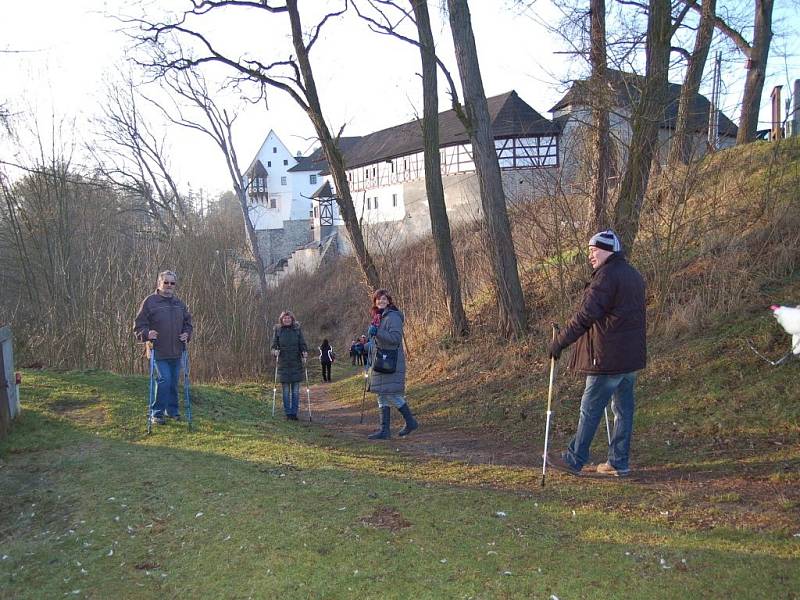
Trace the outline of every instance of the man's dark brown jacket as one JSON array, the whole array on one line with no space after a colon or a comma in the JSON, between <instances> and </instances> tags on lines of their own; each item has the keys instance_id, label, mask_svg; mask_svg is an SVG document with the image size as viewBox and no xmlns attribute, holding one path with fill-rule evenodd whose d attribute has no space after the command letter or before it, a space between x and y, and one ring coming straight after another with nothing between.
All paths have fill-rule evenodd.
<instances>
[{"instance_id":1,"label":"man's dark brown jacket","mask_svg":"<svg viewBox=\"0 0 800 600\"><path fill-rule=\"evenodd\" d=\"M627 262L621 253L614 253L595 271L585 289L581 306L557 339L560 347L565 348L576 341L569 368L588 375L606 374L611 375L631 372L643 369L646 364L646 332L645 283L639 272Z\"/></svg>"}]
</instances>

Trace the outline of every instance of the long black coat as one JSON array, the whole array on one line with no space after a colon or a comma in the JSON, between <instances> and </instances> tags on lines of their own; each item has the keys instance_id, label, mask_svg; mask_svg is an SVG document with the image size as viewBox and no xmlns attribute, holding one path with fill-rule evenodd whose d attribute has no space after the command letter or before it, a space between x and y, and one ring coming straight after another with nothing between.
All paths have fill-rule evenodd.
<instances>
[{"instance_id":1,"label":"long black coat","mask_svg":"<svg viewBox=\"0 0 800 600\"><path fill-rule=\"evenodd\" d=\"M593 274L585 289L581 306L557 339L562 349L576 341L569 367L580 373L591 375L612 375L638 371L646 366L646 332L645 283L639 272L627 262L621 253L614 253Z\"/></svg>"},{"instance_id":2,"label":"long black coat","mask_svg":"<svg viewBox=\"0 0 800 600\"><path fill-rule=\"evenodd\" d=\"M304 378L304 367L302 359L302 354L307 351L307 346L299 323L295 322L290 326L275 325L271 349L280 351L278 359L278 381L285 383L301 382Z\"/></svg>"}]
</instances>

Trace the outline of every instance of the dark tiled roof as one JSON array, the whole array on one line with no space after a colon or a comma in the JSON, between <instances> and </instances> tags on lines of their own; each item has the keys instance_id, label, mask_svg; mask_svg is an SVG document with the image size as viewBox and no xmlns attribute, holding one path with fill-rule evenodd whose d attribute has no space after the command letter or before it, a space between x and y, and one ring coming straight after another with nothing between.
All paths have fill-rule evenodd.
<instances>
[{"instance_id":1,"label":"dark tiled roof","mask_svg":"<svg viewBox=\"0 0 800 600\"><path fill-rule=\"evenodd\" d=\"M312 172L327 171L327 161L321 148L317 148L313 153L306 157L299 156L294 158L298 161L298 164L287 170L293 172L314 171ZM346 152L361 140L361 137L340 137L338 141L339 148L342 152Z\"/></svg>"},{"instance_id":2,"label":"dark tiled roof","mask_svg":"<svg viewBox=\"0 0 800 600\"><path fill-rule=\"evenodd\" d=\"M348 148L342 148L346 167L348 169L386 160L413 153L423 151L421 122L416 120L363 136L359 141ZM557 135L560 130L556 125L541 115L521 99L514 90L487 100L494 137L498 138L534 135ZM447 146L469 142L469 137L453 109L439 114L439 124L440 146Z\"/></svg>"},{"instance_id":3,"label":"dark tiled roof","mask_svg":"<svg viewBox=\"0 0 800 600\"><path fill-rule=\"evenodd\" d=\"M319 188L312 193L311 197L312 199L323 198L332 198L333 194L332 189L330 183L326 180Z\"/></svg>"},{"instance_id":4,"label":"dark tiled roof","mask_svg":"<svg viewBox=\"0 0 800 600\"><path fill-rule=\"evenodd\" d=\"M609 83L614 93L615 105L619 107L628 107L634 104L639 100L644 77L635 74L609 69L608 74ZM565 95L548 112L553 112L571 105L591 105L588 80L575 80ZM706 97L698 93L693 99L690 114L690 130L698 132L706 132L710 103ZM682 85L673 83L668 83L668 99L664 119L661 125L664 128L674 129L676 124L680 93ZM738 128L724 113L720 112L719 125L719 134L732 137L737 135Z\"/></svg>"}]
</instances>

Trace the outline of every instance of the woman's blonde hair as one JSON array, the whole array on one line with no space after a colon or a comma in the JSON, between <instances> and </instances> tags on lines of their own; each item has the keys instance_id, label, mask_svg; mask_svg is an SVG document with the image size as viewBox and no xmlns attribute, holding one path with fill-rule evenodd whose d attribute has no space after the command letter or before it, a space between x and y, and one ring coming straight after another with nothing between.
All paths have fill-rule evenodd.
<instances>
[{"instance_id":1,"label":"woman's blonde hair","mask_svg":"<svg viewBox=\"0 0 800 600\"><path fill-rule=\"evenodd\" d=\"M296 318L292 312L288 310L284 310L280 315L278 320L278 324L282 326L282 321L284 316L289 316L292 320L292 324L296 323Z\"/></svg>"}]
</instances>

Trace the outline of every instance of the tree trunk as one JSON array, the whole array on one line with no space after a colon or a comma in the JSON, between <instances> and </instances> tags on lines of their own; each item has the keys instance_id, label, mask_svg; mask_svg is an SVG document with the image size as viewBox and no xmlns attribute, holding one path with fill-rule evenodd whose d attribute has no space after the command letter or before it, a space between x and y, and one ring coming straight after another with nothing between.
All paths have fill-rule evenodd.
<instances>
[{"instance_id":1,"label":"tree trunk","mask_svg":"<svg viewBox=\"0 0 800 600\"><path fill-rule=\"evenodd\" d=\"M749 143L755 139L758 127L758 118L765 77L766 67L773 33L771 28L774 0L755 0L754 35L748 58L748 69L742 103L739 126L737 137L737 144Z\"/></svg>"},{"instance_id":2,"label":"tree trunk","mask_svg":"<svg viewBox=\"0 0 800 600\"><path fill-rule=\"evenodd\" d=\"M692 138L694 132L690 130L692 113L691 113L693 101L699 90L714 31L716 7L716 0L704 0L693 51L688 60L686 73L680 94L676 126L671 142L668 160L669 165L681 163L688 164L692 154Z\"/></svg>"},{"instance_id":3,"label":"tree trunk","mask_svg":"<svg viewBox=\"0 0 800 600\"><path fill-rule=\"evenodd\" d=\"M640 213L649 181L652 160L656 153L660 126L663 121L667 90L671 32L670 0L650 0L649 5L646 47L646 74L638 103L634 106L632 118L632 134L628 158L615 213L616 230L626 251L631 251L638 233Z\"/></svg>"},{"instance_id":4,"label":"tree trunk","mask_svg":"<svg viewBox=\"0 0 800 600\"><path fill-rule=\"evenodd\" d=\"M467 0L448 0L449 18L464 97L465 126L471 139L485 221L488 231L494 279L498 298L500 326L504 334L518 338L523 335L528 325L524 301L502 182L478 60Z\"/></svg>"},{"instance_id":5,"label":"tree trunk","mask_svg":"<svg viewBox=\"0 0 800 600\"><path fill-rule=\"evenodd\" d=\"M591 159L594 163L592 171L594 178L592 198L595 231L605 230L608 225L607 205L608 199L608 179L610 172L610 153L611 149L609 115L609 91L607 85L607 60L606 51L605 0L590 0L591 21L590 30L590 44L591 85L593 97L592 117L593 121Z\"/></svg>"},{"instance_id":6,"label":"tree trunk","mask_svg":"<svg viewBox=\"0 0 800 600\"><path fill-rule=\"evenodd\" d=\"M424 162L427 194L433 238L436 246L440 272L444 281L446 298L450 317L451 334L455 337L465 337L468 333L469 327L462 301L459 274L452 244L451 233L446 207L441 174L439 140L437 67L435 53L435 47L426 0L411 0L419 35L422 70L424 109L422 122L424 146Z\"/></svg>"},{"instance_id":7,"label":"tree trunk","mask_svg":"<svg viewBox=\"0 0 800 600\"><path fill-rule=\"evenodd\" d=\"M293 44L297 57L298 64L303 81L305 95L308 102L306 111L314 127L327 160L336 190L336 199L352 245L368 286L374 290L381 287L378 271L365 245L361 229L352 200L342 155L324 119L308 54L303 38L301 23L296 0L287 0L286 5L290 18Z\"/></svg>"}]
</instances>

